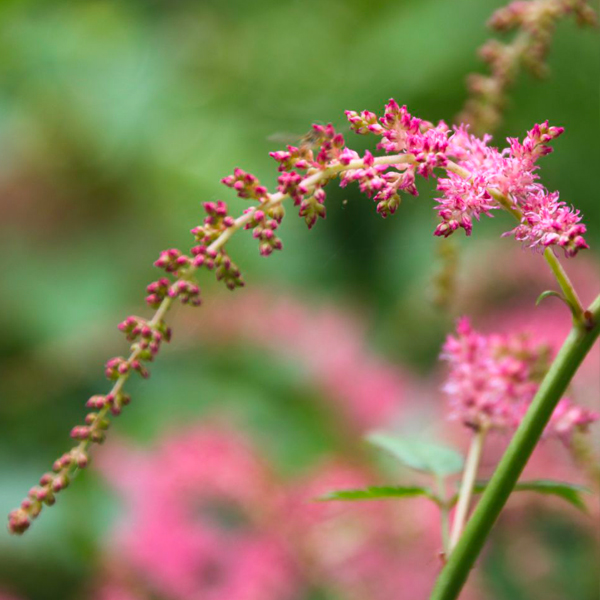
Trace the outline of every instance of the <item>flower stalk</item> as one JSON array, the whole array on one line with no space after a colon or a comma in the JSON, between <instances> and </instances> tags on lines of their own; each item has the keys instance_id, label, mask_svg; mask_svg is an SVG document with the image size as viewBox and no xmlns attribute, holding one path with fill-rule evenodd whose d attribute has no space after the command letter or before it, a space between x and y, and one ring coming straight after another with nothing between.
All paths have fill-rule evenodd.
<instances>
[{"instance_id":1,"label":"flower stalk","mask_svg":"<svg viewBox=\"0 0 600 600\"><path fill-rule=\"evenodd\" d=\"M461 536L468 514L474 487L476 480L487 431L486 427L478 427L475 431L471 442L463 474L456 510L449 541L448 554L451 554Z\"/></svg>"},{"instance_id":2,"label":"flower stalk","mask_svg":"<svg viewBox=\"0 0 600 600\"><path fill-rule=\"evenodd\" d=\"M544 251L544 257L554 275L567 303L570 307L572 311L574 323L587 325L582 304L574 287L561 263L551 248L547 247ZM494 188L489 188L488 192L502 207L518 221L521 222L523 218L523 213L510 199L507 195ZM468 171L450 160L447 165L447 170L463 178L468 178L470 175Z\"/></svg>"},{"instance_id":3,"label":"flower stalk","mask_svg":"<svg viewBox=\"0 0 600 600\"><path fill-rule=\"evenodd\" d=\"M147 350L143 345L128 337L133 342L129 356L125 359L111 359L107 365L112 365L114 383L107 395L91 397L86 406L98 410L88 415L85 426L76 426L70 435L80 442L55 462L52 471L42 475L38 486L34 486L18 508L10 512L8 519L8 528L11 533L20 534L28 529L32 520L38 517L45 505L50 506L55 503L57 494L68 486L77 471L88 466L90 448L95 443L104 443L111 415L117 416L130 399L122 390L134 369L147 378L148 373L141 365ZM178 284L189 283L203 263L192 262L176 273L176 280L169 288L174 294L167 294L159 302L151 319L144 323L146 339L152 339L156 334L167 341L171 338L163 321L178 294ZM201 256L217 256L235 232L250 224L259 209L264 212L279 206L291 194L284 192L268 194L266 200L259 205L250 208L226 227L207 247ZM302 181L302 185L308 194L320 183L329 179L346 170L359 169L365 166L364 159L355 159L346 164L338 163L309 174ZM394 165L413 162L414 156L407 154L376 157L372 159L375 165ZM121 365L128 367L120 370Z\"/></svg>"},{"instance_id":4,"label":"flower stalk","mask_svg":"<svg viewBox=\"0 0 600 600\"><path fill-rule=\"evenodd\" d=\"M588 325L583 306L574 287L562 265L551 248L547 248L544 252L544 257L549 265L563 293L565 300L571 309L573 317L573 324L587 327Z\"/></svg>"},{"instance_id":5,"label":"flower stalk","mask_svg":"<svg viewBox=\"0 0 600 600\"><path fill-rule=\"evenodd\" d=\"M442 476L438 475L436 477L436 483L438 490L439 499L438 504L440 511L440 518L443 560L445 561L450 549L450 507L447 495L446 484L445 480Z\"/></svg>"},{"instance_id":6,"label":"flower stalk","mask_svg":"<svg viewBox=\"0 0 600 600\"><path fill-rule=\"evenodd\" d=\"M498 127L508 103L508 92L513 85L522 67L531 72L534 76L543 77L548 70L545 60L555 28L559 20L570 15L574 16L580 26L594 25L598 22L595 12L585 0L532 0L526 1L516 0L496 11L488 22L489 27L501 33L514 31L514 36L511 41L503 42L496 39L490 39L479 49L479 55L489 67L489 74L470 74L467 80L469 96L457 121L471 124L475 133L490 133Z\"/></svg>"}]
</instances>

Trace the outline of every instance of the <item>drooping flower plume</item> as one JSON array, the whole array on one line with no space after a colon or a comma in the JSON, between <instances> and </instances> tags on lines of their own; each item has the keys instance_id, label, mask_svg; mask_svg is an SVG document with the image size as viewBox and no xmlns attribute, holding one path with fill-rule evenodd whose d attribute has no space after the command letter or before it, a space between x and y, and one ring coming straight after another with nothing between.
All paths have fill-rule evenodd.
<instances>
[{"instance_id":1,"label":"drooping flower plume","mask_svg":"<svg viewBox=\"0 0 600 600\"><path fill-rule=\"evenodd\" d=\"M434 234L447 237L460 228L470 235L473 221L499 208L505 208L521 219L519 225L511 233L526 245L535 248L560 247L568 257L587 247L580 214L560 200L557 192L549 193L538 181L537 160L552 150L548 144L562 133L562 128L549 126L547 122L535 126L522 142L510 138L508 148L499 150L489 145L490 137L476 138L463 127L450 128L441 120L436 126L410 114L405 107L390 99L380 119L373 113L346 111L354 132L378 136L377 149L386 152L378 157L367 150L363 157L347 146L344 137L330 125L314 125L310 143L270 154L280 164L276 192L271 192L253 175L238 168L221 182L240 197L255 203L236 218L230 215L227 204L221 200L203 203L206 216L202 224L192 229L195 242L188 254L174 248L163 251L155 263L167 275L148 285L146 303L156 311L152 319L130 316L119 326L130 343L130 355L111 358L105 366L106 377L115 383L107 395L94 395L86 404L92 411L85 417L85 424L74 427L70 435L79 443L55 462L52 472L46 473L17 510L10 512L8 529L15 534L25 531L44 506L54 504L57 493L68 485L74 471L88 465L90 445L104 442L110 414L117 415L130 400L122 387L133 372L149 377L147 365L157 354L163 341L170 341L170 330L163 319L175 300L195 306L201 305L201 290L197 280L199 270L210 271L231 290L244 285L241 272L226 250L227 243L235 232L242 229L252 229L261 255L267 256L284 247L277 233L284 215L283 202L289 197L309 228L326 215L326 184L339 176L342 187L356 181L363 193L377 202L377 210L384 218L397 211L402 193L417 195L416 178L438 177L437 211L441 220Z\"/></svg>"}]
</instances>

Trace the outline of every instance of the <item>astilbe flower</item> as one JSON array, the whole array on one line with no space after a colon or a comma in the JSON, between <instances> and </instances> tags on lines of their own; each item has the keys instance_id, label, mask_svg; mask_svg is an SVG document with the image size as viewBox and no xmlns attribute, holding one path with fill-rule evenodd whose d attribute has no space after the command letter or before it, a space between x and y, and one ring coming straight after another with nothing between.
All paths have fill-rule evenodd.
<instances>
[{"instance_id":1,"label":"astilbe flower","mask_svg":"<svg viewBox=\"0 0 600 600\"><path fill-rule=\"evenodd\" d=\"M472 220L503 206L515 210L522 222L505 236L512 234L526 245L533 248L544 248L555 245L563 248L566 256L573 256L580 250L588 247L583 237L586 230L579 213L559 200L559 192L549 193L538 181L536 160L553 151L547 143L562 134L563 128L550 126L545 122L529 131L522 144L517 139L509 138L510 147L500 151L487 145L490 139L487 135L480 139L470 135L465 128L459 128L451 140L450 153L457 157L457 164L461 170L449 170L448 177L439 179L438 189L444 193L437 209L442 221L435 234L447 236L461 226L469 236L472 229Z\"/></svg>"},{"instance_id":2,"label":"astilbe flower","mask_svg":"<svg viewBox=\"0 0 600 600\"><path fill-rule=\"evenodd\" d=\"M546 121L530 130L522 143L514 138L509 138L509 147L501 151L489 145L490 135L479 138L470 134L464 125L450 130L442 121L435 127L414 117L392 100L388 104L379 123L373 113L347 111L347 116L356 133L381 135L383 141L377 146L389 152L402 152L413 158L408 164L396 165L393 171L383 165L375 165L369 152L364 157L365 168L345 171L342 175L342 186L353 180L359 181L360 190L378 201L377 209L384 217L396 211L399 203L399 192L404 191L416 195L415 175L429 177L436 168L446 168L446 176L438 179L437 189L441 192L436 209L442 221L435 231L435 235L447 237L460 227L470 236L474 219L478 220L482 214L490 216L492 210L504 207L514 211L521 219L520 225L510 232L527 246L544 248L555 245L562 248L567 256L573 256L581 249L588 247L583 237L585 230L580 213L559 200L558 192L550 193L538 182L537 161L553 149L547 144L563 133L563 128L550 126Z\"/></svg>"},{"instance_id":3,"label":"astilbe flower","mask_svg":"<svg viewBox=\"0 0 600 600\"><path fill-rule=\"evenodd\" d=\"M448 399L450 407L450 418L459 420L470 428L503 431L513 430L518 426L536 392L549 359L547 348L534 343L531 338L523 335L482 334L474 330L466 317L458 321L456 334L448 336L440 357L448 362L450 370L442 390ZM575 430L585 431L589 425L600 417L597 413L575 405L567 398L563 398L557 406L545 431L545 437L557 437L568 443Z\"/></svg>"},{"instance_id":4,"label":"astilbe flower","mask_svg":"<svg viewBox=\"0 0 600 600\"><path fill-rule=\"evenodd\" d=\"M40 478L39 485L32 487L20 507L9 514L9 532L22 533L30 526L31 520L39 515L44 505L53 505L57 494L68 486L75 470L85 468L89 462L90 445L104 442L109 424L109 415L117 416L130 401L130 396L123 392L123 386L132 373L137 373L146 379L150 374L145 363L152 361L159 352L163 342L170 342L171 330L166 324L163 317L174 300L179 299L182 303L197 306L201 304L200 289L194 279L196 271L200 268L216 271L216 277L231 289L244 285L239 270L222 248L218 238L234 224L233 218L228 216L225 202L205 202L204 207L207 214L203 224L193 229L192 233L200 244L193 247L189 256L176 249L164 250L155 262L156 267L164 270L167 275L148 285L146 301L149 306L156 309L154 317L150 320L131 315L118 325L130 344L130 353L128 357L115 357L108 360L105 366L105 376L115 383L108 394L91 396L85 406L93 411L86 415L84 425L78 425L72 428L71 437L80 442L54 462L52 471L46 473Z\"/></svg>"},{"instance_id":5,"label":"astilbe flower","mask_svg":"<svg viewBox=\"0 0 600 600\"><path fill-rule=\"evenodd\" d=\"M582 235L586 232L585 226L580 223L580 214L578 210L571 209L563 202L559 201L558 191L550 194L542 190L535 190L527 198L523 207L523 221L512 232L517 240L523 241L533 247L537 246L546 247L553 245L564 247L567 255L572 256L580 249L589 248Z\"/></svg>"},{"instance_id":6,"label":"astilbe flower","mask_svg":"<svg viewBox=\"0 0 600 600\"><path fill-rule=\"evenodd\" d=\"M46 473L17 510L10 512L9 531L22 534L44 506L53 504L57 493L68 485L74 471L88 465L90 445L104 441L110 414L118 415L129 400L122 387L133 372L147 378L150 374L146 364L156 356L163 342L170 340L170 330L163 319L175 300L195 306L201 305L201 291L197 281L198 270L214 271L216 278L232 290L245 285L240 270L224 248L236 230L250 229L257 240L260 254L267 256L284 246L276 233L284 216L283 201L290 197L309 227L326 214L324 185L339 175L343 186L355 180L363 192L377 202L377 211L384 217L395 212L400 202L400 192L417 195L416 177L436 177L435 169L445 170L447 175L438 180L438 212L442 220L434 234L448 236L460 227L470 234L473 219L502 206L521 217L521 223L512 233L527 245L535 247L561 246L569 257L587 246L582 236L586 232L579 213L571 209L537 182L537 159L551 151L548 143L562 133L562 128L550 127L547 122L533 128L522 143L509 138L510 148L500 151L488 145L490 139L471 136L463 126L451 130L443 121L435 126L410 114L405 107L390 99L379 121L374 113L346 111L347 117L356 133L380 136L378 147L389 154L376 156L367 151L362 158L346 146L344 138L332 125L314 125L311 142L270 154L279 164L277 192L271 193L254 176L238 168L222 182L241 198L257 202L237 218L231 216L224 200L203 203L206 216L202 224L192 229L195 243L188 254L176 249L164 250L154 264L167 274L148 286L147 304L156 310L153 318L129 317L120 325L130 344L130 355L109 359L104 372L115 383L107 395L94 395L88 402L89 412L83 424L72 429L72 437L79 443L56 461L51 472Z\"/></svg>"},{"instance_id":7,"label":"astilbe flower","mask_svg":"<svg viewBox=\"0 0 600 600\"><path fill-rule=\"evenodd\" d=\"M569 444L575 431L587 431L589 426L600 418L600 414L581 406L576 405L567 398L562 398L557 405L546 428L545 435L556 437Z\"/></svg>"},{"instance_id":8,"label":"astilbe flower","mask_svg":"<svg viewBox=\"0 0 600 600\"><path fill-rule=\"evenodd\" d=\"M489 24L492 28L503 32L509 29L517 30L512 40L502 42L496 39L490 39L479 50L480 57L489 65L490 75L472 74L467 77L469 96L455 122L468 125L471 133L489 135L496 130L502 119L502 114L508 103L508 92L523 66L538 76L544 74L546 67L544 60L549 48L552 35L559 19L574 13L579 25L595 25L597 16L586 0L517 0L495 12ZM454 296L456 279L457 245L451 241L445 241L439 246L440 267L433 279L434 302L441 307L447 307ZM478 213L489 214L490 207L485 206L486 195L482 199L483 205ZM471 220L463 219L464 226L471 227ZM524 227L524 240L528 237Z\"/></svg>"}]
</instances>

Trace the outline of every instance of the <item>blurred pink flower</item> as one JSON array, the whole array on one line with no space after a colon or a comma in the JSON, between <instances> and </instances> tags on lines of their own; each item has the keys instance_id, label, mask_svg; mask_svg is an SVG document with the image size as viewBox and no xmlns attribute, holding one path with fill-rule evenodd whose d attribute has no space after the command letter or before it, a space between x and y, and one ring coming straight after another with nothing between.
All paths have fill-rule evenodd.
<instances>
[{"instance_id":1,"label":"blurred pink flower","mask_svg":"<svg viewBox=\"0 0 600 600\"><path fill-rule=\"evenodd\" d=\"M295 584L294 566L283 539L277 532L273 518L280 513L281 492L271 481L268 470L245 440L231 431L203 427L180 432L165 439L156 450L135 455L113 446L102 458L102 467L109 480L124 492L129 512L116 531L112 556L115 552L156 591L175 599L254 600L283 599L291 597Z\"/></svg>"},{"instance_id":2,"label":"blurred pink flower","mask_svg":"<svg viewBox=\"0 0 600 600\"><path fill-rule=\"evenodd\" d=\"M399 588L416 600L425 600L440 565L439 509L432 503L419 498L399 502L315 503L316 496L337 489L372 484L374 476L368 469L337 462L323 465L285 488L277 484L251 446L231 430L200 427L166 437L156 450L137 453L114 446L101 455L101 468L111 482L123 492L130 510L117 528L107 553L107 561L118 564L115 574L99 586L94 600L146 600L150 592L176 599L284 600L301 597L305 588L318 589L344 599L395 600Z\"/></svg>"},{"instance_id":3,"label":"blurred pink flower","mask_svg":"<svg viewBox=\"0 0 600 600\"><path fill-rule=\"evenodd\" d=\"M548 346L550 353L555 356L571 329L571 315L567 307L557 298L548 298L536 306L536 299L544 289L557 289L557 285L550 271L536 255L521 252L516 248L499 250L498 244L493 244L475 256L467 254L464 259L464 272L469 275L461 282L457 303L461 308L461 312L473 315L485 335L499 332L505 335L513 335L524 331L539 344ZM569 396L583 406L588 407L596 412L600 410L600 382L598 378L598 366L600 359L600 345L595 343L569 386ZM568 273L576 288L583 304L587 306L600 288L599 265L593 255L586 255L568 263Z\"/></svg>"},{"instance_id":4,"label":"blurred pink flower","mask_svg":"<svg viewBox=\"0 0 600 600\"><path fill-rule=\"evenodd\" d=\"M472 328L469 319L463 318L458 322L456 335L449 335L443 348L441 358L449 363L449 375L442 389L449 401L451 409L450 417L461 421L469 427L494 429L502 431L514 429L519 425L539 387L540 375L545 369L548 361L544 346L523 334L497 334L483 335ZM568 444L574 431L585 431L589 425L598 419L600 415L586 408L575 406L568 398L563 398L557 406L545 431L547 437L556 436Z\"/></svg>"},{"instance_id":5,"label":"blurred pink flower","mask_svg":"<svg viewBox=\"0 0 600 600\"><path fill-rule=\"evenodd\" d=\"M114 446L104 455L103 468L112 482L124 492L132 515L117 531L109 553L158 592L177 599L232 597L283 600L301 597L307 585L350 600L368 597L377 600L396 599L399 588L416 600L426 600L439 567L440 536L438 508L418 498L399 502L315 503L314 497L333 490L375 484L377 479L368 466L358 467L336 459L286 486L276 479L248 441L229 428L204 426L167 436L157 449L147 452L123 452ZM404 395L416 383L369 349L365 328L357 317L336 307L313 307L294 297L256 291L208 304L206 313L190 332L200 331L214 345L241 341L296 363L321 390L323 402L332 402L343 426L363 430L388 422L406 407ZM535 454L527 475L581 481L561 444L542 444ZM564 307L550 301L535 309L514 302L506 323L516 314L523 323L535 322L540 311L564 312ZM96 600L138 600L137 588L113 581ZM550 332L557 341L568 327L568 314L542 322L532 340ZM491 438L483 466L491 469L496 462L495 446L502 446L506 440ZM540 498L530 493L511 498L511 506L539 505ZM420 382L416 395L438 396L429 382ZM540 268L532 268L529 278L525 260L516 262L516 270L523 269L525 279L539 276ZM573 416L565 403L556 423L561 426ZM472 588L464 598L484 597Z\"/></svg>"},{"instance_id":6,"label":"blurred pink flower","mask_svg":"<svg viewBox=\"0 0 600 600\"><path fill-rule=\"evenodd\" d=\"M542 357L542 352L523 336L510 337L498 335L483 336L472 328L469 319L463 318L458 321L456 334L448 336L442 350L441 358L449 364L449 374L442 389L450 404L450 419L455 419L472 428L487 428L499 430L509 430L517 426L521 418L521 406L529 404L538 386L532 379L532 371Z\"/></svg>"},{"instance_id":7,"label":"blurred pink flower","mask_svg":"<svg viewBox=\"0 0 600 600\"><path fill-rule=\"evenodd\" d=\"M93 600L143 600L143 596L141 596L128 589L125 585L120 585L117 581L108 580L99 584L97 589L93 592Z\"/></svg>"}]
</instances>

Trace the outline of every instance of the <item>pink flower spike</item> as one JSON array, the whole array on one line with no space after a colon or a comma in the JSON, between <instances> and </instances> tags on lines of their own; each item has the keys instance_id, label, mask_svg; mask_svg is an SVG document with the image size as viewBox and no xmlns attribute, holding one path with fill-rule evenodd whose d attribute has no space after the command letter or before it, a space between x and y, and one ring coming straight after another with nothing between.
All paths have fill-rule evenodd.
<instances>
[{"instance_id":1,"label":"pink flower spike","mask_svg":"<svg viewBox=\"0 0 600 600\"><path fill-rule=\"evenodd\" d=\"M483 427L502 431L515 429L523 414L523 407L528 406L539 385L532 380L532 371L543 355L543 348L536 347L524 336L483 335L475 331L466 317L458 321L456 335L449 335L442 349L441 358L449 363L450 371L442 390L448 399L450 406L450 418L459 420L469 427L479 428Z\"/></svg>"},{"instance_id":2,"label":"pink flower spike","mask_svg":"<svg viewBox=\"0 0 600 600\"><path fill-rule=\"evenodd\" d=\"M505 431L513 430L519 425L539 387L539 373L549 359L546 346L533 343L530 338L523 335L483 335L474 330L466 317L458 321L456 334L448 336L440 357L449 363L450 371L442 390L448 399L450 406L450 418L459 420L469 427ZM545 436L559 438L568 445L575 431L585 431L600 415L563 398L558 404L546 429Z\"/></svg>"}]
</instances>

